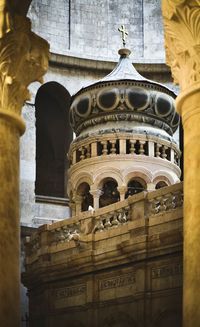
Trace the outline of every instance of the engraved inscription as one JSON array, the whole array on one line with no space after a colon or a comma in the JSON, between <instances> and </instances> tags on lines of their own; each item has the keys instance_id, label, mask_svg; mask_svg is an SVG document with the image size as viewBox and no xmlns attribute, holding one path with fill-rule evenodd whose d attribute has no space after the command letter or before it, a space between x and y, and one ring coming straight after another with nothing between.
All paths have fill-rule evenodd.
<instances>
[{"instance_id":1,"label":"engraved inscription","mask_svg":"<svg viewBox=\"0 0 200 327\"><path fill-rule=\"evenodd\" d=\"M61 288L63 289L58 289L55 291L55 295L56 299L59 299L71 297L83 294L86 292L86 286L85 284L81 284L76 286Z\"/></svg>"},{"instance_id":2,"label":"engraved inscription","mask_svg":"<svg viewBox=\"0 0 200 327\"><path fill-rule=\"evenodd\" d=\"M177 275L182 274L183 268L182 264L175 264L177 265L164 266L160 267L152 268L152 279L159 278L165 278L165 277Z\"/></svg>"},{"instance_id":3,"label":"engraved inscription","mask_svg":"<svg viewBox=\"0 0 200 327\"><path fill-rule=\"evenodd\" d=\"M99 281L99 290L105 290L113 288L122 287L130 284L134 284L136 280L135 275L136 274L125 274L127 275L123 275L107 279L106 279Z\"/></svg>"}]
</instances>

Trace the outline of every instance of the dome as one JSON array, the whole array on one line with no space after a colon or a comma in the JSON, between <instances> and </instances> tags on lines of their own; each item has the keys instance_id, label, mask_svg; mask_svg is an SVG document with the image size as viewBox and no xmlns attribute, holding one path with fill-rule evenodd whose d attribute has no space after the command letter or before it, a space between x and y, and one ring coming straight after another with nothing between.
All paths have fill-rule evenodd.
<instances>
[{"instance_id":1,"label":"dome","mask_svg":"<svg viewBox=\"0 0 200 327\"><path fill-rule=\"evenodd\" d=\"M85 128L110 121L129 121L136 122L151 126L157 127L162 130L166 131L169 135L173 135L177 128L179 123L179 115L175 112L174 99L176 96L172 91L163 85L147 79L140 75L133 66L129 57L131 50L124 48L119 50L120 59L117 65L111 73L95 83L83 88L73 96L70 111L70 121L73 128L78 136Z\"/></svg>"}]
</instances>

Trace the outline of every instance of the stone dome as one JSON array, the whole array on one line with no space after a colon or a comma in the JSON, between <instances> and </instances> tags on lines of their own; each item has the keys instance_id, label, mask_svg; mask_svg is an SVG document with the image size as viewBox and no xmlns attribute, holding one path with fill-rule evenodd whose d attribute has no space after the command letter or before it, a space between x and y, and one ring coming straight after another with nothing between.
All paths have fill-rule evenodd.
<instances>
[{"instance_id":1,"label":"stone dome","mask_svg":"<svg viewBox=\"0 0 200 327\"><path fill-rule=\"evenodd\" d=\"M171 137L179 125L179 115L175 112L174 99L177 96L169 89L163 85L147 79L140 75L133 66L129 57L131 51L124 48L119 50L120 58L119 62L112 72L100 80L95 83L83 88L73 96L70 111L70 122L77 136L84 130L98 124L104 124L108 122L114 122L127 121L145 126L154 127L166 132Z\"/></svg>"}]
</instances>

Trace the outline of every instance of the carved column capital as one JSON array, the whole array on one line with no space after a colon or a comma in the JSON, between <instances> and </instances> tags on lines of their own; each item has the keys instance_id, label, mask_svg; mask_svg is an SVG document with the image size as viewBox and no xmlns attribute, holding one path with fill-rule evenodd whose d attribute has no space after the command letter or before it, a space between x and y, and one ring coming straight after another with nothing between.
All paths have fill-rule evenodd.
<instances>
[{"instance_id":1,"label":"carved column capital","mask_svg":"<svg viewBox=\"0 0 200 327\"><path fill-rule=\"evenodd\" d=\"M94 190L92 189L91 188L90 193L93 197L98 198L103 194L103 191L99 189Z\"/></svg>"},{"instance_id":2,"label":"carved column capital","mask_svg":"<svg viewBox=\"0 0 200 327\"><path fill-rule=\"evenodd\" d=\"M165 38L166 58L166 62L171 68L174 82L179 84L182 91L200 80L200 8L198 0L189 1L185 0L162 0L162 10L164 21Z\"/></svg>"},{"instance_id":3,"label":"carved column capital","mask_svg":"<svg viewBox=\"0 0 200 327\"><path fill-rule=\"evenodd\" d=\"M24 124L20 116L22 106L26 100L30 99L30 95L28 89L28 85L33 82L36 81L42 82L42 77L48 68L49 46L47 42L31 31L31 23L28 18L15 15L12 20L12 29L0 38L0 90L1 94L0 103L0 116L6 116L7 120L15 124L18 128L21 134L22 134L25 128Z\"/></svg>"}]
</instances>

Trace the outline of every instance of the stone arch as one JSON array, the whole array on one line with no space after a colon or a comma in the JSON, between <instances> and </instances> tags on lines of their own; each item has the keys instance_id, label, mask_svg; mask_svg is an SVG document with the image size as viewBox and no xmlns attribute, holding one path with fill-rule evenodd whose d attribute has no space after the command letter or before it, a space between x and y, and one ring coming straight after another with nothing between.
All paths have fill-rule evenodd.
<instances>
[{"instance_id":1,"label":"stone arch","mask_svg":"<svg viewBox=\"0 0 200 327\"><path fill-rule=\"evenodd\" d=\"M73 186L74 192L76 192L80 184L84 182L90 185L91 186L93 182L93 179L91 175L87 172L82 172L76 176L76 182Z\"/></svg>"},{"instance_id":2,"label":"stone arch","mask_svg":"<svg viewBox=\"0 0 200 327\"><path fill-rule=\"evenodd\" d=\"M132 195L134 195L138 193L142 192L147 189L147 185L145 181L140 177L134 177L130 179L127 184L127 190L125 194L125 198L127 198Z\"/></svg>"},{"instance_id":3,"label":"stone arch","mask_svg":"<svg viewBox=\"0 0 200 327\"><path fill-rule=\"evenodd\" d=\"M122 186L123 184L123 179L120 170L116 169L117 168L105 167L105 168L100 170L102 171L97 175L94 177L94 181L93 188L96 189L100 189L101 187L101 182L106 178L112 178L117 181L118 186Z\"/></svg>"},{"instance_id":4,"label":"stone arch","mask_svg":"<svg viewBox=\"0 0 200 327\"><path fill-rule=\"evenodd\" d=\"M160 170L156 172L155 172L153 176L153 183L156 185L158 182L163 181L167 183L167 187L168 186L175 184L175 180L174 179L171 175L171 174L165 171L161 170Z\"/></svg>"},{"instance_id":5,"label":"stone arch","mask_svg":"<svg viewBox=\"0 0 200 327\"><path fill-rule=\"evenodd\" d=\"M153 178L152 173L147 169L142 167L141 167L134 168L134 172L132 167L132 169L130 168L124 171L124 176L125 184L128 184L129 181L134 178L139 178L145 181L146 184L151 183Z\"/></svg>"},{"instance_id":6,"label":"stone arch","mask_svg":"<svg viewBox=\"0 0 200 327\"><path fill-rule=\"evenodd\" d=\"M76 213L78 213L80 211L87 211L90 205L91 206L93 207L93 197L90 192L91 188L92 180L92 176L86 172L82 172L76 176L76 181L75 186L71 180L71 183L72 187L71 191L70 196L72 195L72 198L70 198L75 205L76 207Z\"/></svg>"},{"instance_id":7,"label":"stone arch","mask_svg":"<svg viewBox=\"0 0 200 327\"><path fill-rule=\"evenodd\" d=\"M120 194L118 190L118 184L116 180L112 177L104 177L106 178L102 179L99 185L100 191L101 189L101 194L99 200L99 206L100 208L117 202L120 200Z\"/></svg>"},{"instance_id":8,"label":"stone arch","mask_svg":"<svg viewBox=\"0 0 200 327\"><path fill-rule=\"evenodd\" d=\"M73 136L68 117L71 97L68 91L59 83L52 81L41 86L38 90L35 100L36 132L36 177L35 190L36 194L40 195L60 197L67 197L67 192L66 188L67 182L67 170L69 166L69 162L66 158L67 153Z\"/></svg>"},{"instance_id":9,"label":"stone arch","mask_svg":"<svg viewBox=\"0 0 200 327\"><path fill-rule=\"evenodd\" d=\"M79 201L79 207L81 211L87 211L91 205L93 208L93 197L90 192L90 185L86 182L81 182L83 183L79 183L79 185L76 191L75 198L75 202Z\"/></svg>"}]
</instances>

